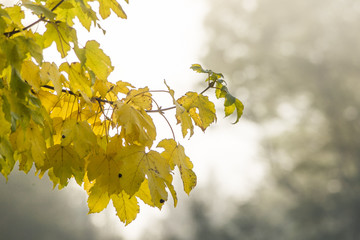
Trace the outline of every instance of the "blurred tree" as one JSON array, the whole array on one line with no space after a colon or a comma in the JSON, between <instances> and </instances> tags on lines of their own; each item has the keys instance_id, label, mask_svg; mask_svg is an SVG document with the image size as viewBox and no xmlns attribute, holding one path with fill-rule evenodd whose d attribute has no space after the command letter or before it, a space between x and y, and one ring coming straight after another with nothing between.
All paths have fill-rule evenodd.
<instances>
[{"instance_id":1,"label":"blurred tree","mask_svg":"<svg viewBox=\"0 0 360 240\"><path fill-rule=\"evenodd\" d=\"M43 179L41 180L33 174L26 174L22 172L14 171L6 184L3 180L0 184L0 210L1 214L0 221L0 225L1 239L12 239L45 240L50 239L57 240L70 239L87 240L104 239L108 240L115 239L120 240L114 236L101 234L95 226L91 223L90 219L86 214L88 210L86 206L86 196L81 197L76 194L81 192L70 189L65 189L61 191L51 191L52 183L48 180Z\"/></svg>"},{"instance_id":2,"label":"blurred tree","mask_svg":"<svg viewBox=\"0 0 360 240\"><path fill-rule=\"evenodd\" d=\"M225 3L219 0L211 0L211 8L206 22L209 34L209 51L203 62L211 68L216 65L238 90L236 95L245 100L245 117L260 124L264 128L263 156L270 169L268 175L253 198L244 204L238 204L237 210L230 219L224 219L222 226L217 229L222 234L211 234L214 239L284 239L299 240L342 239L351 240L360 239L360 229L358 225L360 218L360 126L359 116L360 96L358 92L360 88L360 52L358 24L360 20L360 2L353 0L332 0L322 1L300 0L293 1L281 0L230 0ZM208 229L213 220L199 217L199 209L191 212L196 228ZM202 231L194 231L193 239L200 239ZM172 236L173 239L182 239L181 236Z\"/></svg>"}]
</instances>

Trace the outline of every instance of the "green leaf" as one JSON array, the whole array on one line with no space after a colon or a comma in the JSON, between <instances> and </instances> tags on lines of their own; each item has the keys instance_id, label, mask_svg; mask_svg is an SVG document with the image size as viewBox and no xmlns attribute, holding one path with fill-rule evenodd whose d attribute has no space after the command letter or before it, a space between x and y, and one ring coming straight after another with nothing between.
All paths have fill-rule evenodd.
<instances>
[{"instance_id":1,"label":"green leaf","mask_svg":"<svg viewBox=\"0 0 360 240\"><path fill-rule=\"evenodd\" d=\"M196 72L201 73L208 73L208 70L204 70L200 64L192 64L192 66L190 68Z\"/></svg>"},{"instance_id":2,"label":"green leaf","mask_svg":"<svg viewBox=\"0 0 360 240\"><path fill-rule=\"evenodd\" d=\"M33 2L25 1L27 2L23 3L23 6L33 11L33 13L34 13L39 16L43 15L48 19L53 20L56 16L57 15L50 10L44 6L39 4L31 3Z\"/></svg>"},{"instance_id":3,"label":"green leaf","mask_svg":"<svg viewBox=\"0 0 360 240\"><path fill-rule=\"evenodd\" d=\"M236 111L237 115L236 122L235 120L234 124L238 122L243 113L244 107L243 103L240 100L236 99L235 102Z\"/></svg>"},{"instance_id":4,"label":"green leaf","mask_svg":"<svg viewBox=\"0 0 360 240\"><path fill-rule=\"evenodd\" d=\"M17 71L13 68L12 69L11 76L10 87L12 90L16 95L18 97L21 99L24 99L26 95L28 95L30 88L30 86L22 80Z\"/></svg>"}]
</instances>

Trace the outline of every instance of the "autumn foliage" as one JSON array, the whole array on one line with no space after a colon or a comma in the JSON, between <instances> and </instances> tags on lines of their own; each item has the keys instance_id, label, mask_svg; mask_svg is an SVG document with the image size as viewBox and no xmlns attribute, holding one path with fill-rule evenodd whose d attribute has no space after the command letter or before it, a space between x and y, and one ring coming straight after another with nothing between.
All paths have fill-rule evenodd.
<instances>
[{"instance_id":1,"label":"autumn foliage","mask_svg":"<svg viewBox=\"0 0 360 240\"><path fill-rule=\"evenodd\" d=\"M34 1L24 0L18 5L0 8L0 169L3 176L8 177L17 162L21 171L28 172L34 165L40 178L47 173L52 182L60 189L66 186L72 177L88 192L89 213L101 212L111 200L121 221L127 224L134 220L139 210L138 200L160 209L167 200L170 192L176 206L177 200L176 193L172 184L174 171L177 167L182 179L185 193L189 194L196 184L196 176L192 169L193 165L183 148L175 139L175 132L164 114L165 111L175 111L176 122L181 125L182 136L192 136L196 125L204 131L216 120L215 107L204 94L208 89L215 88L216 98L224 98L225 116L236 113L236 123L241 116L243 109L242 103L230 94L223 79L222 74L203 69L199 64L193 64L192 69L207 76L206 81L208 85L202 93L189 92L177 99L173 90L164 82L164 90L151 90L147 87L135 88L132 84L121 81L113 83L107 80L114 68L109 57L103 52L98 42L90 40L83 45L78 42L74 22L75 17L89 31L94 27L99 27L98 18L106 19L112 11L120 18L127 18L119 3L114 0L38 0ZM172 139L157 140L158 144L154 146L156 138L156 129L151 114L159 114L164 117L172 133ZM56 47L63 60L59 63L43 61L43 48ZM173 106L168 108L160 108L153 95L154 91L169 94ZM24 27L23 21L28 13L37 15L38 20ZM78 62L68 62L66 58L71 51L76 54ZM42 32L33 27L42 23L45 30Z\"/></svg>"}]
</instances>

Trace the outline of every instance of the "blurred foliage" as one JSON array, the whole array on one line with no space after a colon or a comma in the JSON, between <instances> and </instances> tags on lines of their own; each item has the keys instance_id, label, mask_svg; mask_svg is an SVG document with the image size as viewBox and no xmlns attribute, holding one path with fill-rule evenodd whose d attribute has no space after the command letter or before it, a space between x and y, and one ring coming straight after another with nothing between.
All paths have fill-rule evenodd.
<instances>
[{"instance_id":1,"label":"blurred foliage","mask_svg":"<svg viewBox=\"0 0 360 240\"><path fill-rule=\"evenodd\" d=\"M82 194L79 196L80 191L70 190L55 191L51 190L52 183L47 179L40 179L33 174L26 175L22 172L16 171L9 177L7 184L3 180L0 184L0 213L1 211L0 223L1 239L15 239L42 240L51 239L55 240L72 239L84 239L88 240L103 239L109 240L114 239L120 240L113 236L102 233L97 229L86 214L88 210L85 204L87 198ZM68 195L63 193L67 191Z\"/></svg>"},{"instance_id":2,"label":"blurred foliage","mask_svg":"<svg viewBox=\"0 0 360 240\"><path fill-rule=\"evenodd\" d=\"M204 208L201 199L188 209L194 224L192 239L203 239L204 231L208 233L206 239L283 239L290 240L305 239L309 240L332 239L360 239L360 230L358 226L360 219L360 129L359 113L360 99L359 91L360 87L360 50L358 25L360 21L360 2L355 0L323 0L319 1L303 0L290 1L284 0L242 0L230 0L225 3L219 0L211 0L211 8L206 21L208 29L209 53L204 59L206 66L220 68L233 87L238 89L236 95L244 99L244 104L248 106L245 117L260 124L264 131L262 156L269 167L269 171L262 184L250 200L244 203L238 203L231 217L221 220L221 224L214 225L214 219L205 214L209 209ZM181 235L175 235L166 231L166 239L183 239Z\"/></svg>"}]
</instances>

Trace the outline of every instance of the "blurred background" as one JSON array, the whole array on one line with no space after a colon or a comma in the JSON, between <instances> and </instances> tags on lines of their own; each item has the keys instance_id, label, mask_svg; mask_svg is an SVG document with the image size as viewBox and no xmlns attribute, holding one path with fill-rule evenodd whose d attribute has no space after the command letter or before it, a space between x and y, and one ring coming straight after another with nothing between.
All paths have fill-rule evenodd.
<instances>
[{"instance_id":1,"label":"blurred background","mask_svg":"<svg viewBox=\"0 0 360 240\"><path fill-rule=\"evenodd\" d=\"M0 232L5 239L54 239L181 239L314 240L360 240L360 124L359 120L360 94L360 41L360 2L355 0L226 0L189 1L138 0L125 7L129 19L124 21L113 18L101 24L108 30L105 37L94 31L90 37L98 40L116 68L112 79L128 81L139 87L148 86L153 89L163 89L163 78L181 96L187 90L200 91L205 87L202 76L189 70L191 63L201 63L206 68L223 73L230 89L245 105L244 115L237 125L231 125L232 119L223 119L221 101L218 105L218 123L204 133L197 131L191 140L183 139L186 153L193 161L198 178L198 185L188 197L181 193L182 184L176 184L180 200L177 208L173 208L170 201L162 211L143 205L137 219L126 228L120 223L111 207L99 214L87 216L86 195L72 182L68 188L60 191L54 190L48 181L40 180L31 173L27 175L14 171L6 185L4 178L0 182ZM170 133L166 129L160 136L168 137ZM82 37L85 42L90 34L84 33Z\"/></svg>"}]
</instances>

